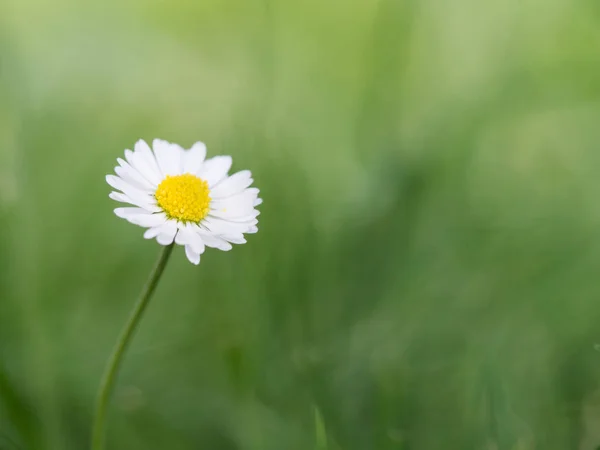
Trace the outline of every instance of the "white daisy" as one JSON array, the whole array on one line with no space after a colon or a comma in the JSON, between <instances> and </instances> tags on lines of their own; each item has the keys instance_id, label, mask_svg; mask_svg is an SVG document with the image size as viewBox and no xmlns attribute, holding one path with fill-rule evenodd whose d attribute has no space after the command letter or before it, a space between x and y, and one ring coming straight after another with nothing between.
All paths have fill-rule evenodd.
<instances>
[{"instance_id":1,"label":"white daisy","mask_svg":"<svg viewBox=\"0 0 600 450\"><path fill-rule=\"evenodd\" d=\"M218 156L205 160L207 146L199 141L188 150L163 140L155 139L152 144L153 151L143 139L136 143L133 151L125 150L125 160L118 158L119 167L115 167L116 175L107 175L106 180L116 191L110 192L110 198L133 206L114 209L116 215L134 224L147 228L143 236L148 239L155 238L160 245L169 245L174 242L185 247L186 257L194 264L199 264L201 255L207 246L228 252L234 244L245 244L244 233L256 233L259 212L254 208L263 202L258 196L259 190L250 186L253 181L250 171L246 170L227 176L233 160L228 156Z\"/></svg>"}]
</instances>

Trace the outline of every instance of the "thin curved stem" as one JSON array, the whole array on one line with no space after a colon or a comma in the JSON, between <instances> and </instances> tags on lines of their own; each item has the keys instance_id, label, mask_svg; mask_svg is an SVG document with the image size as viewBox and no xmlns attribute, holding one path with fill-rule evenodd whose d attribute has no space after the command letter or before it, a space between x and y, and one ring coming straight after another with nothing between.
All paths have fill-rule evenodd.
<instances>
[{"instance_id":1,"label":"thin curved stem","mask_svg":"<svg viewBox=\"0 0 600 450\"><path fill-rule=\"evenodd\" d=\"M139 298L136 303L124 328L116 344L106 367L100 386L97 399L95 416L93 424L91 447L92 450L102 450L104 445L104 432L106 420L107 408L124 354L130 342L166 266L174 246L174 243L164 248Z\"/></svg>"}]
</instances>

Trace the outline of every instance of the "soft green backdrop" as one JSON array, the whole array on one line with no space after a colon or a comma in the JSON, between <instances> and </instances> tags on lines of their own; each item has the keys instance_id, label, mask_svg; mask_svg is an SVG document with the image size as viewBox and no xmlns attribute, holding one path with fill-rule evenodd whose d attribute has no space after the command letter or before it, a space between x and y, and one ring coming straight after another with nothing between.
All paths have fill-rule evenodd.
<instances>
[{"instance_id":1,"label":"soft green backdrop","mask_svg":"<svg viewBox=\"0 0 600 450\"><path fill-rule=\"evenodd\" d=\"M235 169L251 168L264 197L259 233L231 252L208 251L197 268L177 249L126 359L110 414L108 450L231 450L595 450L600 444L600 4L594 0L107 0L1 0L0 13L0 450L81 450L87 448L95 392L105 361L160 248L142 237L143 230L115 217L105 178L122 152L139 138L161 137L189 147L196 139L206 141L210 154L233 154Z\"/></svg>"}]
</instances>

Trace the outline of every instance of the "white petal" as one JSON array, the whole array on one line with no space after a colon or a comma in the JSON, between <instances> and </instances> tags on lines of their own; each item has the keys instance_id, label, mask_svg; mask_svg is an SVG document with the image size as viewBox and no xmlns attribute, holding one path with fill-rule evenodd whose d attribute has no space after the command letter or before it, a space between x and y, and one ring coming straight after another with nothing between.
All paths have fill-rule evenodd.
<instances>
[{"instance_id":1,"label":"white petal","mask_svg":"<svg viewBox=\"0 0 600 450\"><path fill-rule=\"evenodd\" d=\"M174 174L179 175L184 173L183 166L183 158L185 150L179 145L172 142L171 147L172 151L178 153L179 157L177 161L176 172Z\"/></svg>"},{"instance_id":2,"label":"white petal","mask_svg":"<svg viewBox=\"0 0 600 450\"><path fill-rule=\"evenodd\" d=\"M144 209L150 212L158 212L162 209L155 204L137 198L132 198L129 196L120 192L114 192L114 191L109 194L110 198L117 201L134 205Z\"/></svg>"},{"instance_id":3,"label":"white petal","mask_svg":"<svg viewBox=\"0 0 600 450\"><path fill-rule=\"evenodd\" d=\"M243 192L249 192L253 193L257 195L261 192L260 191L258 188L254 187L251 187L247 189Z\"/></svg>"},{"instance_id":4,"label":"white petal","mask_svg":"<svg viewBox=\"0 0 600 450\"><path fill-rule=\"evenodd\" d=\"M181 153L183 150L179 146L160 139L154 139L153 146L154 151L159 168L163 176L169 175L172 176L181 174Z\"/></svg>"},{"instance_id":5,"label":"white petal","mask_svg":"<svg viewBox=\"0 0 600 450\"><path fill-rule=\"evenodd\" d=\"M157 242L161 245L166 246L172 244L174 239L174 235L160 233L156 238Z\"/></svg>"},{"instance_id":6,"label":"white petal","mask_svg":"<svg viewBox=\"0 0 600 450\"><path fill-rule=\"evenodd\" d=\"M197 224L192 224L192 228L199 234L203 242L207 247L219 249L223 251L227 251L232 249L232 245L228 242L217 236L212 234L212 233L201 226L195 225Z\"/></svg>"},{"instance_id":7,"label":"white petal","mask_svg":"<svg viewBox=\"0 0 600 450\"><path fill-rule=\"evenodd\" d=\"M252 184L253 180L251 177L251 171L245 170L236 173L223 180L211 190L211 197L217 199L234 195L241 192Z\"/></svg>"},{"instance_id":8,"label":"white petal","mask_svg":"<svg viewBox=\"0 0 600 450\"><path fill-rule=\"evenodd\" d=\"M210 231L215 234L222 234L243 233L247 232L248 228L257 224L259 222L255 219L248 222L234 222L213 217L209 215L202 221L202 225Z\"/></svg>"},{"instance_id":9,"label":"white petal","mask_svg":"<svg viewBox=\"0 0 600 450\"><path fill-rule=\"evenodd\" d=\"M185 234L181 229L178 229L177 233L175 237L175 243L182 246L186 245L187 242Z\"/></svg>"},{"instance_id":10,"label":"white petal","mask_svg":"<svg viewBox=\"0 0 600 450\"><path fill-rule=\"evenodd\" d=\"M154 155L147 143L143 139L136 142L134 149L134 152L125 152L128 162L153 184L158 185L162 179L162 176Z\"/></svg>"},{"instance_id":11,"label":"white petal","mask_svg":"<svg viewBox=\"0 0 600 450\"><path fill-rule=\"evenodd\" d=\"M197 266L200 262L200 254L194 251L193 248L189 245L185 245L185 252L186 256L191 263Z\"/></svg>"},{"instance_id":12,"label":"white petal","mask_svg":"<svg viewBox=\"0 0 600 450\"><path fill-rule=\"evenodd\" d=\"M195 252L200 254L204 253L205 249L205 245L199 233L195 232L189 223L185 233L188 234L188 245L190 245Z\"/></svg>"},{"instance_id":13,"label":"white petal","mask_svg":"<svg viewBox=\"0 0 600 450\"><path fill-rule=\"evenodd\" d=\"M138 152L144 154L151 154L152 152L151 148L150 147L143 139L139 139L135 144L134 149L135 152Z\"/></svg>"},{"instance_id":14,"label":"white petal","mask_svg":"<svg viewBox=\"0 0 600 450\"><path fill-rule=\"evenodd\" d=\"M144 234L144 238L149 239L154 238L162 234L168 235L171 234L173 229L177 232L177 227L173 220L167 219L165 222L159 225L151 227L146 230Z\"/></svg>"},{"instance_id":15,"label":"white petal","mask_svg":"<svg viewBox=\"0 0 600 450\"><path fill-rule=\"evenodd\" d=\"M246 189L245 191L230 197L211 201L210 208L210 214L214 216L226 219L230 218L243 217L252 214L254 210L254 205L257 193L252 189Z\"/></svg>"},{"instance_id":16,"label":"white petal","mask_svg":"<svg viewBox=\"0 0 600 450\"><path fill-rule=\"evenodd\" d=\"M157 213L153 214L140 208L116 208L114 211L116 215L127 220L131 223L144 227L156 227L161 225L166 222L167 218L164 213Z\"/></svg>"},{"instance_id":17,"label":"white petal","mask_svg":"<svg viewBox=\"0 0 600 450\"><path fill-rule=\"evenodd\" d=\"M109 194L109 198L119 202L132 204L133 205L135 204L128 196L120 192L117 192L113 191Z\"/></svg>"},{"instance_id":18,"label":"white petal","mask_svg":"<svg viewBox=\"0 0 600 450\"><path fill-rule=\"evenodd\" d=\"M161 175L156 171L147 163L146 159L143 155L139 154L129 151L129 153L126 151L125 155L129 164L135 169L150 183L154 186L158 185L162 179Z\"/></svg>"},{"instance_id":19,"label":"white petal","mask_svg":"<svg viewBox=\"0 0 600 450\"><path fill-rule=\"evenodd\" d=\"M143 227L155 227L160 226L168 220L167 216L163 213L155 213L157 214L143 215L135 215L128 218L130 222Z\"/></svg>"},{"instance_id":20,"label":"white petal","mask_svg":"<svg viewBox=\"0 0 600 450\"><path fill-rule=\"evenodd\" d=\"M135 190L137 189L126 181L119 177L114 175L108 174L105 178L108 184L115 189L126 193L127 190ZM138 190L138 192L142 193L144 191Z\"/></svg>"},{"instance_id":21,"label":"white petal","mask_svg":"<svg viewBox=\"0 0 600 450\"><path fill-rule=\"evenodd\" d=\"M156 227L148 228L144 233L143 237L146 239L152 239L156 237L160 234L160 233L163 228L160 226Z\"/></svg>"},{"instance_id":22,"label":"white petal","mask_svg":"<svg viewBox=\"0 0 600 450\"><path fill-rule=\"evenodd\" d=\"M244 244L247 242L242 233L238 233L236 234L229 234L221 235L221 237L229 242L236 244Z\"/></svg>"},{"instance_id":23,"label":"white petal","mask_svg":"<svg viewBox=\"0 0 600 450\"><path fill-rule=\"evenodd\" d=\"M199 233L193 227L191 223L186 224L178 223L179 230L175 239L175 242L179 245L188 245L192 248L195 253L202 254L205 250L205 246Z\"/></svg>"},{"instance_id":24,"label":"white petal","mask_svg":"<svg viewBox=\"0 0 600 450\"><path fill-rule=\"evenodd\" d=\"M251 226L246 232L246 233L251 234L257 233L258 231L258 227L254 226Z\"/></svg>"},{"instance_id":25,"label":"white petal","mask_svg":"<svg viewBox=\"0 0 600 450\"><path fill-rule=\"evenodd\" d=\"M121 178L114 175L107 175L106 178L107 183L114 188L123 192L128 197L136 203L131 203L145 208L149 205L157 204L153 196L150 192L138 189Z\"/></svg>"},{"instance_id":26,"label":"white petal","mask_svg":"<svg viewBox=\"0 0 600 450\"><path fill-rule=\"evenodd\" d=\"M259 211L252 209L248 211L241 212L232 210L211 210L209 216L231 222L248 222L256 218L260 213Z\"/></svg>"},{"instance_id":27,"label":"white petal","mask_svg":"<svg viewBox=\"0 0 600 450\"><path fill-rule=\"evenodd\" d=\"M207 181L207 182L211 188L220 181L225 178L232 164L232 160L230 156L216 156L205 161L200 168L197 174L197 176Z\"/></svg>"},{"instance_id":28,"label":"white petal","mask_svg":"<svg viewBox=\"0 0 600 450\"><path fill-rule=\"evenodd\" d=\"M252 212L248 215L240 217L228 218L227 219L228 221L235 222L253 222L260 213L260 211L256 210L252 210Z\"/></svg>"},{"instance_id":29,"label":"white petal","mask_svg":"<svg viewBox=\"0 0 600 450\"><path fill-rule=\"evenodd\" d=\"M202 238L204 242L207 247L216 248L223 251L228 251L232 249L232 245L228 242L219 237L211 235L203 235Z\"/></svg>"},{"instance_id":30,"label":"white petal","mask_svg":"<svg viewBox=\"0 0 600 450\"><path fill-rule=\"evenodd\" d=\"M144 177L135 169L128 163L122 159L118 157L118 161L120 165L119 167L115 167L115 172L117 175L137 188L144 191L154 191L156 187Z\"/></svg>"},{"instance_id":31,"label":"white petal","mask_svg":"<svg viewBox=\"0 0 600 450\"><path fill-rule=\"evenodd\" d=\"M161 226L161 232L157 235L156 239L159 244L164 245L170 245L174 240L178 230L175 221L169 220L165 224Z\"/></svg>"},{"instance_id":32,"label":"white petal","mask_svg":"<svg viewBox=\"0 0 600 450\"><path fill-rule=\"evenodd\" d=\"M254 206L258 206L262 204L263 203L263 199L261 198L257 198L254 202Z\"/></svg>"},{"instance_id":33,"label":"white petal","mask_svg":"<svg viewBox=\"0 0 600 450\"><path fill-rule=\"evenodd\" d=\"M205 158L206 154L206 145L201 142L196 142L191 148L190 150L184 151L182 158L183 166L183 172L185 173L196 174L199 170Z\"/></svg>"},{"instance_id":34,"label":"white petal","mask_svg":"<svg viewBox=\"0 0 600 450\"><path fill-rule=\"evenodd\" d=\"M123 192L128 197L132 200L136 202L135 204L139 206L145 208L149 210L151 205L156 205L156 200L153 195L152 195L147 192L141 191L135 188L121 179L115 176L109 175L107 178L107 182L113 187Z\"/></svg>"},{"instance_id":35,"label":"white petal","mask_svg":"<svg viewBox=\"0 0 600 450\"><path fill-rule=\"evenodd\" d=\"M114 212L118 217L126 219L131 216L143 214L150 215L151 213L146 210L142 208L136 207L119 207L114 210Z\"/></svg>"}]
</instances>

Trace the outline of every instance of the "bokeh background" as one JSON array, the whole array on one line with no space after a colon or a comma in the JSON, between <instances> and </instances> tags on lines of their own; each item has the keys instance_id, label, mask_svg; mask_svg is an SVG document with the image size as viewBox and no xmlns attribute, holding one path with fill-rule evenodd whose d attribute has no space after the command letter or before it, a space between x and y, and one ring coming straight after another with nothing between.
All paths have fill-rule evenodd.
<instances>
[{"instance_id":1,"label":"bokeh background","mask_svg":"<svg viewBox=\"0 0 600 450\"><path fill-rule=\"evenodd\" d=\"M0 450L87 449L95 394L107 356L159 252L158 244L141 239L143 230L115 217L104 177L136 139L164 138L188 147L198 139L207 143L210 155L233 154L235 170L250 168L264 199L259 233L231 252L207 251L199 267L190 265L178 247L127 356L110 411L108 448L112 450L360 450L596 450L600 444L600 3L593 0L192 0L150 1L1 0L0 11Z\"/></svg>"}]
</instances>

